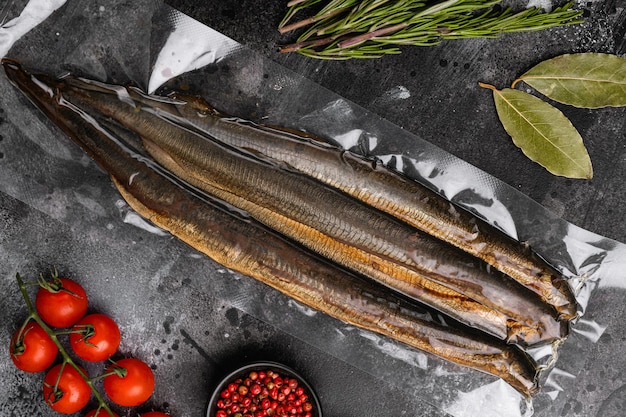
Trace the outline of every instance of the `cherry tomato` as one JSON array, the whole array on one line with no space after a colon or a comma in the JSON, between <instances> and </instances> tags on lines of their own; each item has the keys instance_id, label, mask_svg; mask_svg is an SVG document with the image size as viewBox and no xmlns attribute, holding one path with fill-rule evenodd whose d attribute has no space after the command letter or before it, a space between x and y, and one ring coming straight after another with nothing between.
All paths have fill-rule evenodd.
<instances>
[{"instance_id":1,"label":"cherry tomato","mask_svg":"<svg viewBox=\"0 0 626 417\"><path fill-rule=\"evenodd\" d=\"M76 369L69 365L59 364L50 369L44 378L43 387L43 395L46 402L52 409L60 413L67 414L75 413L85 407L90 399L91 393L91 389L85 380ZM85 370L81 369L86 375Z\"/></svg>"},{"instance_id":2,"label":"cherry tomato","mask_svg":"<svg viewBox=\"0 0 626 417\"><path fill-rule=\"evenodd\" d=\"M85 291L81 285L71 279L65 278L59 278L55 276L52 280L47 282L46 287L41 287L36 294L35 306L40 316L48 325L55 327L68 327L74 324L86 314L88 303L88 298Z\"/></svg>"},{"instance_id":3,"label":"cherry tomato","mask_svg":"<svg viewBox=\"0 0 626 417\"><path fill-rule=\"evenodd\" d=\"M134 358L127 358L118 361L107 369L107 373L115 371L115 369L122 371L120 376L116 373L104 377L103 384L104 389L109 398L114 402L122 406L136 406L145 402L153 393L155 384L154 375L149 366L141 360Z\"/></svg>"},{"instance_id":4,"label":"cherry tomato","mask_svg":"<svg viewBox=\"0 0 626 417\"><path fill-rule=\"evenodd\" d=\"M85 416L86 417L111 417L111 416L108 412L103 409L98 409L100 410L92 410L88 412ZM112 412L113 416L114 417L119 417L118 413Z\"/></svg>"},{"instance_id":5,"label":"cherry tomato","mask_svg":"<svg viewBox=\"0 0 626 417\"><path fill-rule=\"evenodd\" d=\"M70 345L78 357L87 361L94 362L105 360L112 356L117 350L121 340L121 336L119 328L113 319L106 315L102 314L89 314L82 318L72 327L70 335Z\"/></svg>"},{"instance_id":6,"label":"cherry tomato","mask_svg":"<svg viewBox=\"0 0 626 417\"><path fill-rule=\"evenodd\" d=\"M139 417L170 417L170 415L162 412L156 411L150 411L152 412L147 412L142 414L141 413Z\"/></svg>"},{"instance_id":7,"label":"cherry tomato","mask_svg":"<svg viewBox=\"0 0 626 417\"><path fill-rule=\"evenodd\" d=\"M34 321L30 321L23 330L21 328L16 331L11 338L10 347L11 358L16 367L25 372L41 372L47 369L52 365L56 358L58 353L58 348L51 338L39 324Z\"/></svg>"}]
</instances>

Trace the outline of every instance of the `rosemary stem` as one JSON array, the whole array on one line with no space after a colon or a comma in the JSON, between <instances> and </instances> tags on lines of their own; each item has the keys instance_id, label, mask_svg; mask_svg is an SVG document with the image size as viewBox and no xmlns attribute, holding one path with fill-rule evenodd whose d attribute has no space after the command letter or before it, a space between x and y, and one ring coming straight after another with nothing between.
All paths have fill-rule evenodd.
<instances>
[{"instance_id":1,"label":"rosemary stem","mask_svg":"<svg viewBox=\"0 0 626 417\"><path fill-rule=\"evenodd\" d=\"M296 5L301 4L307 1L308 0L292 0L287 3L287 7L291 7L296 6Z\"/></svg>"},{"instance_id":2,"label":"rosemary stem","mask_svg":"<svg viewBox=\"0 0 626 417\"><path fill-rule=\"evenodd\" d=\"M332 17L344 11L344 9L337 9L322 15L315 16L308 18L283 26L279 28L279 32L284 34L285 33L304 27L321 20Z\"/></svg>"},{"instance_id":3,"label":"rosemary stem","mask_svg":"<svg viewBox=\"0 0 626 417\"><path fill-rule=\"evenodd\" d=\"M328 37L309 41L303 41L284 46L280 48L280 51L285 53L290 52L294 52L303 49L303 48L316 47L327 45L333 42L336 39L333 37Z\"/></svg>"},{"instance_id":4,"label":"rosemary stem","mask_svg":"<svg viewBox=\"0 0 626 417\"><path fill-rule=\"evenodd\" d=\"M339 48L348 48L371 39L391 33L395 32L408 26L408 23L401 23L396 25L383 28L347 39L338 43Z\"/></svg>"}]
</instances>

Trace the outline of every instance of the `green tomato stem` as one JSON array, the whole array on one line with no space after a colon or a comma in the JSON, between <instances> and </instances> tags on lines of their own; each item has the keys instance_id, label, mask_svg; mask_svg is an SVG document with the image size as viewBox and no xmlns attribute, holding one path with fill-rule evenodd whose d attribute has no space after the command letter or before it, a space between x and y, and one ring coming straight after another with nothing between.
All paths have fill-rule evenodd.
<instances>
[{"instance_id":1,"label":"green tomato stem","mask_svg":"<svg viewBox=\"0 0 626 417\"><path fill-rule=\"evenodd\" d=\"M23 339L25 334L25 330L27 326L30 322L32 317L28 316L24 321L15 339L15 345L11 347L12 351L11 353L17 353L19 349L19 351L23 352L24 348L24 341Z\"/></svg>"}]
</instances>

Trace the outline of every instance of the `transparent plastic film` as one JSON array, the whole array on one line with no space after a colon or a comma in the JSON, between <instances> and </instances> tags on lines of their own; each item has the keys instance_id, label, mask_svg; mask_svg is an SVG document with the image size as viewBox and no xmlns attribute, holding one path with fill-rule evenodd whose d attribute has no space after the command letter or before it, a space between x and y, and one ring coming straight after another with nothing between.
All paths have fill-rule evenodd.
<instances>
[{"instance_id":1,"label":"transparent plastic film","mask_svg":"<svg viewBox=\"0 0 626 417\"><path fill-rule=\"evenodd\" d=\"M223 114L265 125L306 132L341 148L378 162L420 183L502 231L510 237L529 245L537 254L564 275L575 294L580 316L573 325L569 337L556 351L551 345L526 350L539 364L548 367L541 375L541 391L530 401L500 379L446 361L380 335L351 326L316 311L246 277L217 266L206 273L212 275L195 289L253 316L379 379L383 383L418 397L453 416L552 416L561 411L570 394L567 388L587 364L589 354L604 331L619 319L603 312L610 307L593 302L597 289L626 289L626 246L568 223L513 188L405 130L285 68L170 7L156 2L144 2L139 13L129 6L107 9L84 2L73 3L71 8L59 2L58 9L28 30L18 29L5 56L22 64L24 68L56 77L68 74L120 86L133 85L156 101L161 96L165 104L177 100L165 97L174 92L199 96ZM33 162L21 165L17 162L0 172L3 191L25 204L41 210L79 230L86 228L58 206L47 205L41 194L48 194L44 186L26 174L38 169ZM51 124L25 125L22 133L31 141L23 146L38 151L49 165L78 158L81 166L94 168L88 158L75 150ZM110 193L111 183L102 179L88 187L75 188L62 182L62 167L45 173L49 182L69 192L64 198L96 212L102 211L98 196ZM108 220L155 235L167 243L170 235L144 221L119 197L113 208L120 218ZM37 119L37 112L23 100L21 108L8 109L6 118L18 120L26 113ZM163 270L172 267L166 243L154 248L154 262L161 262ZM64 36L75 27L80 22L80 35L65 42ZM131 100L124 96L126 90L120 88L120 100ZM9 83L3 75L2 84L8 90ZM7 95L19 95L13 88Z\"/></svg>"}]
</instances>

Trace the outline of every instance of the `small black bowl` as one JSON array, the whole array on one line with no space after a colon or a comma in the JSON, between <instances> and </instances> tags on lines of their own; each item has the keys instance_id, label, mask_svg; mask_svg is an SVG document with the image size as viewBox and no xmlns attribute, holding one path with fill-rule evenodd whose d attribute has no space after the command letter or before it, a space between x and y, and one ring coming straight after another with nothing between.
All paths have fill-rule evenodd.
<instances>
[{"instance_id":1,"label":"small black bowl","mask_svg":"<svg viewBox=\"0 0 626 417\"><path fill-rule=\"evenodd\" d=\"M207 409L206 417L215 417L218 410L217 403L220 398L221 392L227 388L230 383L240 378L244 379L253 371L273 371L284 377L294 378L298 381L299 385L303 387L306 393L309 397L309 401L313 406L311 412L312 417L322 417L322 412L319 400L312 388L300 375L290 368L279 363L273 362L255 362L244 366L235 370L222 379L214 391L209 401Z\"/></svg>"}]
</instances>

